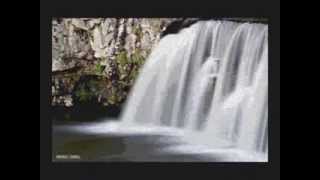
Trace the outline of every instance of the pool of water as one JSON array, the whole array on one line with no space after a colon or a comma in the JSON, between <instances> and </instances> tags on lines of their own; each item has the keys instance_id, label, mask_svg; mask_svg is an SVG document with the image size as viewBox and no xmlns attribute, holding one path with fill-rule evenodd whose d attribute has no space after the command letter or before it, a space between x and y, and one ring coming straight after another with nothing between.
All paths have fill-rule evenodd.
<instances>
[{"instance_id":1,"label":"pool of water","mask_svg":"<svg viewBox=\"0 0 320 180\"><path fill-rule=\"evenodd\" d=\"M53 151L52 158L54 162L73 161L82 161L89 162L93 161L114 162L122 161L141 162L219 162L260 161L264 162L266 160L262 156L234 149L226 144L224 146L216 147L201 145L193 142L189 138L185 138L184 132L177 129L157 127L126 127L115 120L109 119L102 122L81 122L83 123L75 122L61 123L53 125Z\"/></svg>"}]
</instances>

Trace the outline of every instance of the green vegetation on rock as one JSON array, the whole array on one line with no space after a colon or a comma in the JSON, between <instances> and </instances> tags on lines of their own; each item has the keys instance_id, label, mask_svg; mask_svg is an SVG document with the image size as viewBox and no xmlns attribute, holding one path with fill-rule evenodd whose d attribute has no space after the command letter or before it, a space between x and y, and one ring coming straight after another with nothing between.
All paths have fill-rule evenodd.
<instances>
[{"instance_id":1,"label":"green vegetation on rock","mask_svg":"<svg viewBox=\"0 0 320 180\"><path fill-rule=\"evenodd\" d=\"M121 51L116 57L116 59L117 63L121 66L123 66L128 63L127 55L126 51Z\"/></svg>"},{"instance_id":2,"label":"green vegetation on rock","mask_svg":"<svg viewBox=\"0 0 320 180\"><path fill-rule=\"evenodd\" d=\"M105 66L104 66L99 63L97 64L96 65L96 69L95 70L96 74L101 75L103 72L105 68Z\"/></svg>"},{"instance_id":3,"label":"green vegetation on rock","mask_svg":"<svg viewBox=\"0 0 320 180\"><path fill-rule=\"evenodd\" d=\"M78 98L80 102L86 102L91 100L93 96L94 95L84 88L82 88L78 90L75 92L76 97Z\"/></svg>"},{"instance_id":4,"label":"green vegetation on rock","mask_svg":"<svg viewBox=\"0 0 320 180\"><path fill-rule=\"evenodd\" d=\"M132 62L133 62L140 66L144 64L145 60L145 59L141 54L140 50L138 48L132 55Z\"/></svg>"}]
</instances>

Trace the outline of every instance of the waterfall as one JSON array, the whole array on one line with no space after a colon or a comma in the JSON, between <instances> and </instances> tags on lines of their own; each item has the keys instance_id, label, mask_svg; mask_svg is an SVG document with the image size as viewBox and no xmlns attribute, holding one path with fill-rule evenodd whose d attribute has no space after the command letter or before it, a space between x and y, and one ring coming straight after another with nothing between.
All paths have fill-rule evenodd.
<instances>
[{"instance_id":1,"label":"waterfall","mask_svg":"<svg viewBox=\"0 0 320 180\"><path fill-rule=\"evenodd\" d=\"M163 126L183 129L190 138L195 141L201 141L207 144L214 144L218 146L219 140L225 141L235 147L245 151L267 153L268 149L268 43L268 26L264 24L252 23L239 23L228 21L200 21L182 30L177 34L166 35L153 50L142 69L138 78L131 91L121 118L122 122L127 125L156 126Z\"/></svg>"}]
</instances>

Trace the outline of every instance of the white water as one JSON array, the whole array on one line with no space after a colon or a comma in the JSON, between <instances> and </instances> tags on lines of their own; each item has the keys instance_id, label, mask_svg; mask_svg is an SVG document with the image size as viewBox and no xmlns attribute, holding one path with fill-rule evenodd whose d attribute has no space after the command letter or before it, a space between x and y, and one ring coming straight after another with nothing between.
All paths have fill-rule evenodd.
<instances>
[{"instance_id":1,"label":"white water","mask_svg":"<svg viewBox=\"0 0 320 180\"><path fill-rule=\"evenodd\" d=\"M221 148L227 145L248 153L260 153L267 156L268 152L268 128L267 124L268 116L268 26L263 24L239 23L224 21L201 21L183 30L177 34L165 36L151 54L143 68L132 90L121 118L123 125L127 127L135 126L148 127L164 126L182 129L185 133L184 138L195 143Z\"/></svg>"}]
</instances>

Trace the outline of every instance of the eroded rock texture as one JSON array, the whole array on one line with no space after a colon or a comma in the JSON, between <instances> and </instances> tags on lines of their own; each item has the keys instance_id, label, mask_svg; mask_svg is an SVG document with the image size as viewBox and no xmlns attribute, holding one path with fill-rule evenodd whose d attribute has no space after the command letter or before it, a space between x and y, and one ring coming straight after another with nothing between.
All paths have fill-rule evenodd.
<instances>
[{"instance_id":1,"label":"eroded rock texture","mask_svg":"<svg viewBox=\"0 0 320 180\"><path fill-rule=\"evenodd\" d=\"M159 42L160 37L169 25L178 19L156 18L143 18L139 19L135 18L97 18L93 19L89 18L79 18L75 19L53 19L52 26L52 105L70 107L76 104L89 103L97 103L105 106L121 104L126 97L142 65L154 46Z\"/></svg>"}]
</instances>

